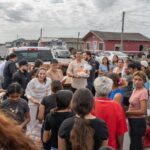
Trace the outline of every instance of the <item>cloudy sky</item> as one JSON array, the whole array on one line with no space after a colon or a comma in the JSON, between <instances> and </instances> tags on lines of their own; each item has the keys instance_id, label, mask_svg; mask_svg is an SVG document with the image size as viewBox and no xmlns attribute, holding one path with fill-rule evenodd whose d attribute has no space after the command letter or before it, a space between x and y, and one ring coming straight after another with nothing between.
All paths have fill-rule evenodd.
<instances>
[{"instance_id":1,"label":"cloudy sky","mask_svg":"<svg viewBox=\"0 0 150 150\"><path fill-rule=\"evenodd\" d=\"M40 28L43 28L43 37L77 37L79 31L82 38L89 30L112 31L116 31L117 32L121 30L121 25L122 11L126 11L125 18L125 32L140 32L150 37L150 10L149 8L150 4L150 0L89 0L0 0L0 43L7 41L12 41L18 38L35 39L39 38L40 32Z\"/></svg>"}]
</instances>

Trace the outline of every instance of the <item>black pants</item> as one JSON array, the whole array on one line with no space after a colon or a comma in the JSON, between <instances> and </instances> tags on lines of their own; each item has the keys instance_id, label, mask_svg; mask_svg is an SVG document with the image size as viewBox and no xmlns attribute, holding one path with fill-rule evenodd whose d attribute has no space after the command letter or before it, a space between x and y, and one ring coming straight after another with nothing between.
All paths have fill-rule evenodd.
<instances>
[{"instance_id":1,"label":"black pants","mask_svg":"<svg viewBox=\"0 0 150 150\"><path fill-rule=\"evenodd\" d=\"M129 104L129 97L124 96L123 102L124 106L127 106L128 108Z\"/></svg>"},{"instance_id":2,"label":"black pants","mask_svg":"<svg viewBox=\"0 0 150 150\"><path fill-rule=\"evenodd\" d=\"M129 123L129 128L130 142L131 140L130 145L130 150L143 150L143 138L145 134L146 128L146 119L144 118L130 118L128 119Z\"/></svg>"},{"instance_id":3,"label":"black pants","mask_svg":"<svg viewBox=\"0 0 150 150\"><path fill-rule=\"evenodd\" d=\"M71 86L71 90L74 94L75 92L77 89L76 89L72 87Z\"/></svg>"}]
</instances>

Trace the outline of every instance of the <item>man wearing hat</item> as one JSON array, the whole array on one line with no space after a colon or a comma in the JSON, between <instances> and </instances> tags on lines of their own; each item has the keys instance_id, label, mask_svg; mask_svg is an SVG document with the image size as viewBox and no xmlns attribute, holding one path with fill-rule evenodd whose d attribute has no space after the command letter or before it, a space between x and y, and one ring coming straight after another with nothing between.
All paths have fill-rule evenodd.
<instances>
[{"instance_id":1,"label":"man wearing hat","mask_svg":"<svg viewBox=\"0 0 150 150\"><path fill-rule=\"evenodd\" d=\"M18 64L19 68L17 72L13 75L13 82L16 82L20 84L23 90L23 94L22 98L25 98L26 100L26 97L24 97L24 92L28 83L30 80L30 76L28 72L28 61L24 59L25 60L21 60Z\"/></svg>"}]
</instances>

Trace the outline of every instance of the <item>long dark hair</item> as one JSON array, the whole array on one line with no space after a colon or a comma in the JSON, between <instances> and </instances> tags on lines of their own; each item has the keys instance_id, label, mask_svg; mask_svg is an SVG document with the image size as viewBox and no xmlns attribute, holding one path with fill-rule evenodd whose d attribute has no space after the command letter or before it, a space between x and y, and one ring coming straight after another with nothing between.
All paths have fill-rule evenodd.
<instances>
[{"instance_id":1,"label":"long dark hair","mask_svg":"<svg viewBox=\"0 0 150 150\"><path fill-rule=\"evenodd\" d=\"M57 111L67 109L67 107L69 112L69 110L71 101L73 94L73 92L69 90L59 90L56 94L56 108L52 109L50 112L52 115L56 113Z\"/></svg>"},{"instance_id":2,"label":"long dark hair","mask_svg":"<svg viewBox=\"0 0 150 150\"><path fill-rule=\"evenodd\" d=\"M47 71L46 68L42 67L38 68L36 75L37 79L38 77L38 75L41 70L44 70L46 72ZM44 83L45 83L45 85L47 80L45 76Z\"/></svg>"},{"instance_id":3,"label":"long dark hair","mask_svg":"<svg viewBox=\"0 0 150 150\"><path fill-rule=\"evenodd\" d=\"M93 129L90 125L90 121L86 119L85 118L86 115L90 113L94 105L94 99L92 93L87 89L78 89L74 94L72 100L72 106L71 104L72 110L80 117L77 117L75 118L75 122L73 127L71 131L70 139L72 144L72 149L75 150L93 150L94 142L93 138L94 134L94 130Z\"/></svg>"},{"instance_id":4,"label":"long dark hair","mask_svg":"<svg viewBox=\"0 0 150 150\"><path fill-rule=\"evenodd\" d=\"M8 96L15 93L22 94L23 91L20 84L16 82L11 84L10 84L8 88L7 89L7 94Z\"/></svg>"},{"instance_id":5,"label":"long dark hair","mask_svg":"<svg viewBox=\"0 0 150 150\"><path fill-rule=\"evenodd\" d=\"M102 62L103 65L103 60L106 59L107 59L107 68L109 72L110 69L109 65L110 65L108 57L103 57Z\"/></svg>"},{"instance_id":6,"label":"long dark hair","mask_svg":"<svg viewBox=\"0 0 150 150\"><path fill-rule=\"evenodd\" d=\"M114 55L113 58L115 57L117 58L117 64L119 59L118 55ZM113 59L112 60L112 64L115 64L116 62L115 63Z\"/></svg>"},{"instance_id":7,"label":"long dark hair","mask_svg":"<svg viewBox=\"0 0 150 150\"><path fill-rule=\"evenodd\" d=\"M119 83L120 79L119 75L114 73L111 73L106 76L109 77L111 79L112 79L114 87L119 87L121 85Z\"/></svg>"}]
</instances>

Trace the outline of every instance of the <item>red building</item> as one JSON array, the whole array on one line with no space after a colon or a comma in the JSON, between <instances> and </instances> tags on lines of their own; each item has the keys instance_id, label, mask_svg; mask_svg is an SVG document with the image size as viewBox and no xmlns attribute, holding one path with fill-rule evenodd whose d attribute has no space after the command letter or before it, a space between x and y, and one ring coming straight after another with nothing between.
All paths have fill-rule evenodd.
<instances>
[{"instance_id":1,"label":"red building","mask_svg":"<svg viewBox=\"0 0 150 150\"><path fill-rule=\"evenodd\" d=\"M91 31L88 33L82 38L83 42L83 50L89 50L93 51L98 50L104 50L108 51L119 50L121 46L120 44L121 42L121 33L115 32L107 32L95 31ZM150 49L150 39L139 33L124 33L123 36L123 51L143 51L149 49Z\"/></svg>"}]
</instances>

